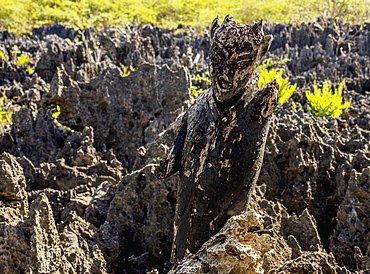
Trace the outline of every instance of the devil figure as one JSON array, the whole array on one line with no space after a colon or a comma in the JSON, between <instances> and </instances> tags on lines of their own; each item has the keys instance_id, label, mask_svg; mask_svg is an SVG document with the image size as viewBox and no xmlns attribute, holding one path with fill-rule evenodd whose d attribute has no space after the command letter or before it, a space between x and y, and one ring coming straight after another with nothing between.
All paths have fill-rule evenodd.
<instances>
[{"instance_id":1,"label":"devil figure","mask_svg":"<svg viewBox=\"0 0 370 274\"><path fill-rule=\"evenodd\" d=\"M155 173L158 178L165 178L179 171L180 179L178 186L174 237L171 261L175 262L182 259L186 252L196 252L206 240L218 232L230 217L241 213L247 209L250 196L259 174L262 163L270 117L277 105L278 84L271 81L265 88L259 89L257 85L258 77L255 71L263 56L268 50L273 36L263 34L262 21L253 25L242 24L234 21L233 16L228 14L221 25L217 17L211 25L210 34L212 41L209 59L209 67L212 84L211 88L201 93L194 104L188 109L183 118L181 128L168 156L156 168Z\"/></svg>"}]
</instances>

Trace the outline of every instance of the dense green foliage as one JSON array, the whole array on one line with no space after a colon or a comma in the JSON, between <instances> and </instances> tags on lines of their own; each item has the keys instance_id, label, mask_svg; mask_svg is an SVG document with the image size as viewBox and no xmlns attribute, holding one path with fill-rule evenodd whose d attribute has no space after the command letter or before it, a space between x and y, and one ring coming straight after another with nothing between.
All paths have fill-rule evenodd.
<instances>
[{"instance_id":1,"label":"dense green foliage","mask_svg":"<svg viewBox=\"0 0 370 274\"><path fill-rule=\"evenodd\" d=\"M222 17L231 12L239 22L250 23L261 18L275 22L288 23L311 21L322 15L335 18L339 18L346 22L355 23L362 23L370 18L369 4L370 0L283 0L279 1L273 0L258 1L248 0L175 0L171 1L159 0L24 0L20 1L8 0L1 0L0 5L0 30L9 30L16 33L26 33L31 31L31 27L36 27L46 23L62 23L75 28L94 27L98 28L135 23L153 23L160 26L174 28L180 24L193 26L201 30L209 25L217 14Z\"/></svg>"},{"instance_id":2,"label":"dense green foliage","mask_svg":"<svg viewBox=\"0 0 370 274\"><path fill-rule=\"evenodd\" d=\"M351 100L342 104L343 100L342 92L345 84L345 78L339 85L336 89L332 90L331 83L328 79L323 84L322 90L320 89L315 80L314 85L314 92L306 91L306 96L310 104L310 110L312 115L316 117L330 117L328 116L338 117L342 114L342 110L349 108L350 104L351 104Z\"/></svg>"}]
</instances>

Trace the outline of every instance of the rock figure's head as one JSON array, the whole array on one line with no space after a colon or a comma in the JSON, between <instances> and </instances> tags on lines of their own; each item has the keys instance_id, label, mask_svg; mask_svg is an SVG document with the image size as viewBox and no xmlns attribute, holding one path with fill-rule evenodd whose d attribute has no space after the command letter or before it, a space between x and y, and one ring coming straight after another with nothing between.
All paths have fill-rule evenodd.
<instances>
[{"instance_id":1,"label":"rock figure's head","mask_svg":"<svg viewBox=\"0 0 370 274\"><path fill-rule=\"evenodd\" d=\"M223 102L229 99L244 89L251 77L263 56L267 52L272 40L272 35L263 35L262 24L262 20L252 25L238 23L233 20L233 16L230 14L225 17L224 21L221 25L218 17L213 20L210 31L212 42L210 57L210 74L212 81L213 88L215 96L218 101Z\"/></svg>"}]
</instances>

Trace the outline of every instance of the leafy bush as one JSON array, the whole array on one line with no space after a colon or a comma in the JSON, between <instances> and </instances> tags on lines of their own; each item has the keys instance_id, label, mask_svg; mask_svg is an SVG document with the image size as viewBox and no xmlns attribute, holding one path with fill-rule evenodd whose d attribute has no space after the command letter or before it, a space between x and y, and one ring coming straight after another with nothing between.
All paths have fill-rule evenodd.
<instances>
[{"instance_id":1,"label":"leafy bush","mask_svg":"<svg viewBox=\"0 0 370 274\"><path fill-rule=\"evenodd\" d=\"M283 70L278 69L278 65L291 60L289 59L281 59L278 61L274 61L270 58L264 60L260 66L258 67L258 71L260 71L260 77L258 82L258 86L261 87L265 86L268 83L274 80L279 84L279 90L278 99L279 103L283 104L286 100L290 98L294 92L298 84L290 85L289 77L283 79Z\"/></svg>"},{"instance_id":2,"label":"leafy bush","mask_svg":"<svg viewBox=\"0 0 370 274\"><path fill-rule=\"evenodd\" d=\"M85 28L90 27L101 28L136 23L140 24L147 23L152 23L162 27L175 28L180 24L192 26L200 30L209 26L216 15L223 17L231 12L239 22L252 23L262 18L278 23L296 23L313 20L322 15L340 19L346 22L355 23L361 23L370 19L370 13L368 0L286 0L279 1L269 0L260 1L246 0L175 0L171 1L161 0L68 0L24 0L20 1L8 0L0 0L0 30L9 30L16 33L29 33L32 27L37 27L46 23L61 23L73 28Z\"/></svg>"},{"instance_id":3,"label":"leafy bush","mask_svg":"<svg viewBox=\"0 0 370 274\"><path fill-rule=\"evenodd\" d=\"M343 99L342 93L345 83L345 79L339 84L337 89L332 90L331 82L327 79L323 84L322 90L318 87L316 81L314 83L314 91L313 93L309 90L306 91L306 96L309 102L311 114L316 117L327 117L331 116L338 117L342 114L342 110L349 108L352 100L345 102L342 105Z\"/></svg>"},{"instance_id":4,"label":"leafy bush","mask_svg":"<svg viewBox=\"0 0 370 274\"><path fill-rule=\"evenodd\" d=\"M212 82L208 74L209 73L203 73L199 74L196 74L196 75L192 77L192 80L197 82L201 84L203 84L209 87L210 85L211 87Z\"/></svg>"},{"instance_id":5,"label":"leafy bush","mask_svg":"<svg viewBox=\"0 0 370 274\"><path fill-rule=\"evenodd\" d=\"M202 90L204 89L199 88L196 86L191 86L190 91L190 93L191 101L194 102L199 94L204 91Z\"/></svg>"}]
</instances>

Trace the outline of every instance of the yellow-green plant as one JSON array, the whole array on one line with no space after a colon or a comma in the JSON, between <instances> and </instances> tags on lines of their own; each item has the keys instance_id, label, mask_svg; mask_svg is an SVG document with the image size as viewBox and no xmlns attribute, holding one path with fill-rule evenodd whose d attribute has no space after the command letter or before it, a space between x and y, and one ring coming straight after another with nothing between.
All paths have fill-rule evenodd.
<instances>
[{"instance_id":1,"label":"yellow-green plant","mask_svg":"<svg viewBox=\"0 0 370 274\"><path fill-rule=\"evenodd\" d=\"M199 88L196 86L191 86L190 91L190 95L192 103L193 102L195 101L197 96L202 92L203 92L203 89Z\"/></svg>"},{"instance_id":2,"label":"yellow-green plant","mask_svg":"<svg viewBox=\"0 0 370 274\"><path fill-rule=\"evenodd\" d=\"M120 67L122 71L121 75L122 77L126 77L130 75L131 72L136 70L138 68L134 68L131 66L125 66L121 63L119 63Z\"/></svg>"},{"instance_id":3,"label":"yellow-green plant","mask_svg":"<svg viewBox=\"0 0 370 274\"><path fill-rule=\"evenodd\" d=\"M330 80L327 79L323 84L322 90L319 88L315 79L314 84L314 91L312 92L309 90L306 91L306 96L309 102L310 106L310 111L313 116L318 117L330 117L328 116L339 117L342 113L343 109L349 108L352 100L343 103L343 96L342 94L345 83L345 79L343 79L337 88L333 90Z\"/></svg>"},{"instance_id":4,"label":"yellow-green plant","mask_svg":"<svg viewBox=\"0 0 370 274\"><path fill-rule=\"evenodd\" d=\"M56 111L53 112L52 115L55 119L57 119L61 113L60 108L60 106L58 105L56 105Z\"/></svg>"},{"instance_id":5,"label":"yellow-green plant","mask_svg":"<svg viewBox=\"0 0 370 274\"><path fill-rule=\"evenodd\" d=\"M12 55L10 59L12 60L9 60L19 67L23 67L22 66L26 67L28 75L29 74L31 74L35 71L34 70L29 64L31 60L31 59L27 53L20 51L18 46L16 45L15 44L12 48L11 53ZM4 53L0 49L0 58L5 59L3 60L7 59Z\"/></svg>"},{"instance_id":6,"label":"yellow-green plant","mask_svg":"<svg viewBox=\"0 0 370 274\"><path fill-rule=\"evenodd\" d=\"M18 46L16 45L14 45L12 49L13 60L17 66L18 65L20 67L23 65L27 65L31 60L32 59L28 57L28 54L21 51L20 51Z\"/></svg>"},{"instance_id":7,"label":"yellow-green plant","mask_svg":"<svg viewBox=\"0 0 370 274\"><path fill-rule=\"evenodd\" d=\"M212 82L208 74L209 73L202 73L194 75L191 78L191 80L196 82L200 84L199 85L191 86L190 91L190 96L192 101L195 101L196 97L204 90L202 88L198 87L200 85L207 88L211 86Z\"/></svg>"},{"instance_id":8,"label":"yellow-green plant","mask_svg":"<svg viewBox=\"0 0 370 274\"><path fill-rule=\"evenodd\" d=\"M5 59L6 59L6 57L3 51L0 50L0 58Z\"/></svg>"},{"instance_id":9,"label":"yellow-green plant","mask_svg":"<svg viewBox=\"0 0 370 274\"><path fill-rule=\"evenodd\" d=\"M62 124L58 121L57 120L57 119L60 115L61 114L61 110L59 105L56 105L56 109L52 114L52 115L56 120L57 127L58 126L62 127L71 132L81 134L80 132L74 130L69 127Z\"/></svg>"},{"instance_id":10,"label":"yellow-green plant","mask_svg":"<svg viewBox=\"0 0 370 274\"><path fill-rule=\"evenodd\" d=\"M190 78L193 80L201 84L203 83L207 86L210 86L212 82L211 81L210 77L209 77L208 73L200 73L202 74L197 74Z\"/></svg>"},{"instance_id":11,"label":"yellow-green plant","mask_svg":"<svg viewBox=\"0 0 370 274\"><path fill-rule=\"evenodd\" d=\"M289 59L282 59L282 58L278 61L274 61L270 58L264 60L260 66L258 67L258 71L260 71L260 77L258 82L258 86L261 87L265 86L268 83L274 80L279 84L279 90L278 99L279 103L283 104L286 100L290 98L294 92L298 84L291 85L289 81L289 77L283 79L283 70L278 68L278 64L279 65L291 60Z\"/></svg>"},{"instance_id":12,"label":"yellow-green plant","mask_svg":"<svg viewBox=\"0 0 370 274\"><path fill-rule=\"evenodd\" d=\"M0 97L0 125L2 128L11 123L12 121L12 113L9 107L9 105L10 101L8 100L6 96L2 96L4 97Z\"/></svg>"}]
</instances>

